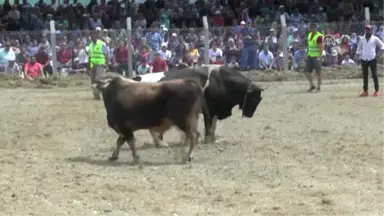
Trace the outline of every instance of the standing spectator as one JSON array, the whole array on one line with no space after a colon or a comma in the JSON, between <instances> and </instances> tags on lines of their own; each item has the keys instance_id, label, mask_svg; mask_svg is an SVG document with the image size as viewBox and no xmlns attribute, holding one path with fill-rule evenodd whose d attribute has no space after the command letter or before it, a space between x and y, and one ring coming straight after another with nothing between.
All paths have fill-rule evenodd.
<instances>
[{"instance_id":1,"label":"standing spectator","mask_svg":"<svg viewBox=\"0 0 384 216\"><path fill-rule=\"evenodd\" d=\"M91 35L91 40L92 40L89 46L90 60L90 74L91 84L94 84L104 72L106 70L104 69L109 67L109 63L110 61L109 56L109 52L108 48L105 43L101 40L99 40L99 31L93 31ZM92 85L93 96L94 94L94 99L99 100L100 100L100 91Z\"/></svg>"},{"instance_id":2,"label":"standing spectator","mask_svg":"<svg viewBox=\"0 0 384 216\"><path fill-rule=\"evenodd\" d=\"M165 60L162 59L159 53L154 53L154 58L153 60L151 69L152 73L161 72L167 72L168 70L168 66Z\"/></svg>"},{"instance_id":3,"label":"standing spectator","mask_svg":"<svg viewBox=\"0 0 384 216\"><path fill-rule=\"evenodd\" d=\"M120 40L119 42L119 46L114 50L114 61L117 67L117 72L121 74L122 75L128 75L128 47L126 43L124 41Z\"/></svg>"},{"instance_id":4,"label":"standing spectator","mask_svg":"<svg viewBox=\"0 0 384 216\"><path fill-rule=\"evenodd\" d=\"M52 75L52 67L51 67L49 55L46 53L44 47L40 47L38 52L36 54L36 58L35 58L37 63L41 64L43 67L44 74L45 76Z\"/></svg>"},{"instance_id":5,"label":"standing spectator","mask_svg":"<svg viewBox=\"0 0 384 216\"><path fill-rule=\"evenodd\" d=\"M291 23L295 26L298 26L303 18L302 14L300 14L298 8L296 8L292 14L291 13L290 19Z\"/></svg>"},{"instance_id":6,"label":"standing spectator","mask_svg":"<svg viewBox=\"0 0 384 216\"><path fill-rule=\"evenodd\" d=\"M20 18L20 13L17 9L17 6L16 5L12 5L12 7L10 11L8 13L8 18L15 20L13 21L19 22Z\"/></svg>"},{"instance_id":7,"label":"standing spectator","mask_svg":"<svg viewBox=\"0 0 384 216\"><path fill-rule=\"evenodd\" d=\"M362 70L363 76L363 92L359 95L364 97L368 95L368 69L370 68L372 76L374 83L374 87L375 91L373 96L379 96L379 84L377 72L377 60L376 49L380 47L380 52L377 54L383 54L384 49L384 45L382 41L376 36L372 34L373 28L371 25L367 25L365 29L365 34L360 40L357 50L356 54L360 57L361 61Z\"/></svg>"},{"instance_id":8,"label":"standing spectator","mask_svg":"<svg viewBox=\"0 0 384 216\"><path fill-rule=\"evenodd\" d=\"M256 61L257 55L257 48L256 44L257 30L253 28L252 28L251 24L253 24L249 21L247 21L246 26L240 29L241 36L243 40L243 46L241 54L240 66L243 70L254 69L256 65L257 59Z\"/></svg>"},{"instance_id":9,"label":"standing spectator","mask_svg":"<svg viewBox=\"0 0 384 216\"><path fill-rule=\"evenodd\" d=\"M31 56L29 60L25 65L24 68L24 77L29 80L32 81L40 77L44 78L43 67L40 63L36 62L36 60L34 56Z\"/></svg>"},{"instance_id":10,"label":"standing spectator","mask_svg":"<svg viewBox=\"0 0 384 216\"><path fill-rule=\"evenodd\" d=\"M4 48L0 48L0 69L1 67L3 71L7 65L9 61L15 61L16 57L16 56L14 52L11 48L11 43L10 41L6 41L5 46Z\"/></svg>"},{"instance_id":11,"label":"standing spectator","mask_svg":"<svg viewBox=\"0 0 384 216\"><path fill-rule=\"evenodd\" d=\"M22 70L21 70L19 65L14 61L9 61L7 67L5 69L5 75L12 76L14 76L23 77L23 73Z\"/></svg>"},{"instance_id":12,"label":"standing spectator","mask_svg":"<svg viewBox=\"0 0 384 216\"><path fill-rule=\"evenodd\" d=\"M153 23L151 26L151 30L147 35L147 40L148 44L151 49L151 52L149 58L149 62L151 63L154 53L157 53L160 49L161 45L163 41L162 37L161 36L157 31L157 29L155 25Z\"/></svg>"},{"instance_id":13,"label":"standing spectator","mask_svg":"<svg viewBox=\"0 0 384 216\"><path fill-rule=\"evenodd\" d=\"M317 90L318 91L320 91L321 83L321 64L320 59L319 59L322 54L323 50L323 35L319 32L317 30L317 25L316 23L312 23L310 24L310 28L311 32L308 35L308 54L307 58L304 72L307 79L309 81L310 87L307 92L310 92L316 89L316 87L313 82L313 78L311 73L315 70L317 74L318 83Z\"/></svg>"}]
</instances>

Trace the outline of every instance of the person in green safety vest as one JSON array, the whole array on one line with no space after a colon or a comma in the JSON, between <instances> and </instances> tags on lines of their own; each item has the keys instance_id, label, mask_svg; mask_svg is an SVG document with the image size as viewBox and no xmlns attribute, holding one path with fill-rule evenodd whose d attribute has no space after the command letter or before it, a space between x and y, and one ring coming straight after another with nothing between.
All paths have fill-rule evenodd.
<instances>
[{"instance_id":1,"label":"person in green safety vest","mask_svg":"<svg viewBox=\"0 0 384 216\"><path fill-rule=\"evenodd\" d=\"M100 77L105 71L108 67L110 61L109 60L109 50L106 44L101 40L99 38L100 31L96 30L92 32L91 37L91 41L89 45L89 64L90 72L91 84L94 84ZM92 86L93 96L94 94L94 99L99 100L100 100L100 91Z\"/></svg>"},{"instance_id":2,"label":"person in green safety vest","mask_svg":"<svg viewBox=\"0 0 384 216\"><path fill-rule=\"evenodd\" d=\"M310 92L314 90L320 91L322 77L321 79L321 65L320 58L322 54L323 50L323 35L319 32L317 30L317 25L316 23L312 23L310 24L310 28L311 32L308 35L307 44L308 42L308 51L307 55L308 55L304 71L305 75L309 82L310 86L310 87L307 92ZM317 89L313 82L313 79L312 74L313 70L315 70L317 75L318 82Z\"/></svg>"}]
</instances>

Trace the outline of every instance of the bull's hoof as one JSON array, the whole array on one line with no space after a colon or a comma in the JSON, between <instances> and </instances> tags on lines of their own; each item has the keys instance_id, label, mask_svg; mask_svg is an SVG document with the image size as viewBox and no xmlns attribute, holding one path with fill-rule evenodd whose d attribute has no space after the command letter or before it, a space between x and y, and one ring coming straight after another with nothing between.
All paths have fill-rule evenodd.
<instances>
[{"instance_id":1,"label":"bull's hoof","mask_svg":"<svg viewBox=\"0 0 384 216\"><path fill-rule=\"evenodd\" d=\"M155 141L155 147L158 148L169 148L169 144L163 141L158 142L156 143Z\"/></svg>"},{"instance_id":2,"label":"bull's hoof","mask_svg":"<svg viewBox=\"0 0 384 216\"><path fill-rule=\"evenodd\" d=\"M205 144L214 143L215 142L215 138L212 136L205 136L204 143Z\"/></svg>"},{"instance_id":3,"label":"bull's hoof","mask_svg":"<svg viewBox=\"0 0 384 216\"><path fill-rule=\"evenodd\" d=\"M113 156L112 156L108 158L108 161L116 161L118 158L119 157Z\"/></svg>"}]
</instances>

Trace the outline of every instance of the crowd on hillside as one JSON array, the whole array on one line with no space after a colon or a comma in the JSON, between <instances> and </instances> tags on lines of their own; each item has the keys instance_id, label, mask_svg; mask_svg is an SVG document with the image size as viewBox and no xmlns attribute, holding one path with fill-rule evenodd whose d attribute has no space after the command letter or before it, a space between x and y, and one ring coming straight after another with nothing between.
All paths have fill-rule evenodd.
<instances>
[{"instance_id":1,"label":"crowd on hillside","mask_svg":"<svg viewBox=\"0 0 384 216\"><path fill-rule=\"evenodd\" d=\"M279 23L280 15L285 15L288 26L288 45L290 66L290 70L301 70L305 57L307 28L308 22L317 21L320 32L334 36L326 41L323 58L323 63L326 67L341 64L357 64L354 54L360 36L364 30L364 7L370 7L374 28L374 32L384 41L384 27L379 24L383 21L382 1L362 0L345 0L341 1L331 0L253 0L249 1L231 0L197 0L193 5L185 0L148 0L141 4L135 4L135 1L103 0L91 0L88 5L82 5L75 0L71 1L65 0L59 5L53 0L48 4L41 0L34 5L29 4L27 0L21 2L14 0L14 4L10 4L9 0L5 0L0 10L0 28L3 32L0 39L0 72L16 65L24 71L26 63L35 61L41 65L44 72L48 74L52 71L50 60L53 50L57 50L57 60L59 69L63 68L72 71L84 71L88 64L89 31L100 30L100 37L109 47L111 59L110 65L111 70L126 71L128 60L127 34L125 20L128 15L133 19L133 67L139 74L151 71L160 58L163 68L185 61L202 64L204 51L204 32L202 26L202 16L207 16L210 28L209 39L210 43L209 58L211 63L238 66L244 69L273 69L282 70L282 56L283 52L281 30ZM49 24L50 20L55 20L57 45L56 49L52 48L50 41Z\"/></svg>"}]
</instances>

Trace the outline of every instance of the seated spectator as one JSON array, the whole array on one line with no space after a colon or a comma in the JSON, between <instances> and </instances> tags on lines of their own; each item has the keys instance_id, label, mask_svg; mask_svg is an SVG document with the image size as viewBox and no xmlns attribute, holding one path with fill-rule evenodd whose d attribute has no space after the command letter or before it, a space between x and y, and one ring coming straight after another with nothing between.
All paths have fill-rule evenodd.
<instances>
[{"instance_id":1,"label":"seated spectator","mask_svg":"<svg viewBox=\"0 0 384 216\"><path fill-rule=\"evenodd\" d=\"M346 53L344 56L344 58L342 62L341 61L341 65L346 66L356 66L356 64L350 57L349 53Z\"/></svg>"},{"instance_id":2,"label":"seated spectator","mask_svg":"<svg viewBox=\"0 0 384 216\"><path fill-rule=\"evenodd\" d=\"M146 58L141 58L140 63L138 66L136 71L137 75L141 75L149 73L152 73L151 69L152 69L150 65L147 62Z\"/></svg>"},{"instance_id":3,"label":"seated spectator","mask_svg":"<svg viewBox=\"0 0 384 216\"><path fill-rule=\"evenodd\" d=\"M163 43L159 52L161 56L165 61L170 62L172 57L172 55L171 51L167 49L167 44L165 43Z\"/></svg>"},{"instance_id":4,"label":"seated spectator","mask_svg":"<svg viewBox=\"0 0 384 216\"><path fill-rule=\"evenodd\" d=\"M269 48L267 44L265 44L263 49L259 54L259 66L261 70L272 69L274 59L273 55L271 51L269 51Z\"/></svg>"},{"instance_id":5,"label":"seated spectator","mask_svg":"<svg viewBox=\"0 0 384 216\"><path fill-rule=\"evenodd\" d=\"M159 53L155 53L154 55L154 59L153 60L151 69L152 73L161 72L167 72L168 70L168 66L166 62L161 56Z\"/></svg>"},{"instance_id":6,"label":"seated spectator","mask_svg":"<svg viewBox=\"0 0 384 216\"><path fill-rule=\"evenodd\" d=\"M32 55L25 65L24 68L24 78L25 78L31 81L36 79L37 78L41 77L44 78L43 66L40 63L36 62L36 58L33 56Z\"/></svg>"},{"instance_id":7,"label":"seated spectator","mask_svg":"<svg viewBox=\"0 0 384 216\"><path fill-rule=\"evenodd\" d=\"M19 65L14 61L9 61L9 62L6 68L5 69L5 75L14 76L23 77L23 73Z\"/></svg>"},{"instance_id":8,"label":"seated spectator","mask_svg":"<svg viewBox=\"0 0 384 216\"><path fill-rule=\"evenodd\" d=\"M238 68L239 66L238 62L236 61L236 57L234 56L232 56L229 63L228 62L228 66L234 68Z\"/></svg>"},{"instance_id":9,"label":"seated spectator","mask_svg":"<svg viewBox=\"0 0 384 216\"><path fill-rule=\"evenodd\" d=\"M341 36L340 51L340 55L343 56L344 56L345 53L351 53L352 50L350 42L350 37L347 35L343 35Z\"/></svg>"},{"instance_id":10,"label":"seated spectator","mask_svg":"<svg viewBox=\"0 0 384 216\"><path fill-rule=\"evenodd\" d=\"M62 43L60 47L60 49L57 53L57 57L58 69L69 68L71 67L72 59L72 51L67 47L66 43Z\"/></svg>"},{"instance_id":11,"label":"seated spectator","mask_svg":"<svg viewBox=\"0 0 384 216\"><path fill-rule=\"evenodd\" d=\"M217 47L216 43L214 43L213 42L212 47L209 51L209 55L208 55L211 62L216 62L217 57L223 57L223 51L221 49Z\"/></svg>"},{"instance_id":12,"label":"seated spectator","mask_svg":"<svg viewBox=\"0 0 384 216\"><path fill-rule=\"evenodd\" d=\"M28 51L31 56L35 56L36 54L39 50L39 45L37 40L35 38L30 45L28 47Z\"/></svg>"},{"instance_id":13,"label":"seated spectator","mask_svg":"<svg viewBox=\"0 0 384 216\"><path fill-rule=\"evenodd\" d=\"M52 72L52 67L50 63L50 59L48 54L46 52L44 48L45 47L40 47L38 52L37 52L35 56L37 64L38 63L39 63L43 66L43 70L45 74L45 76L52 75L53 71Z\"/></svg>"},{"instance_id":14,"label":"seated spectator","mask_svg":"<svg viewBox=\"0 0 384 216\"><path fill-rule=\"evenodd\" d=\"M192 59L193 64L194 63L197 63L200 56L199 50L195 47L194 43L190 43L188 54Z\"/></svg>"},{"instance_id":15,"label":"seated spectator","mask_svg":"<svg viewBox=\"0 0 384 216\"><path fill-rule=\"evenodd\" d=\"M88 66L89 56L88 51L89 53L89 47L85 47L84 42L82 41L80 41L76 46L75 50L74 48L74 53L73 53L75 58L78 58L80 66L80 67L85 68L89 67Z\"/></svg>"},{"instance_id":16,"label":"seated spectator","mask_svg":"<svg viewBox=\"0 0 384 216\"><path fill-rule=\"evenodd\" d=\"M87 68L88 67L84 67L84 65L80 64L79 58L77 57L73 59L73 62L70 73L74 74L78 73L82 73L86 72Z\"/></svg>"},{"instance_id":17,"label":"seated spectator","mask_svg":"<svg viewBox=\"0 0 384 216\"><path fill-rule=\"evenodd\" d=\"M304 44L300 44L299 49L294 54L293 58L293 62L294 70L298 72L304 70L306 58L307 58L307 52L306 52Z\"/></svg>"},{"instance_id":18,"label":"seated spectator","mask_svg":"<svg viewBox=\"0 0 384 216\"><path fill-rule=\"evenodd\" d=\"M225 62L222 56L217 56L215 61L211 63L218 65L224 65L225 63Z\"/></svg>"}]
</instances>

